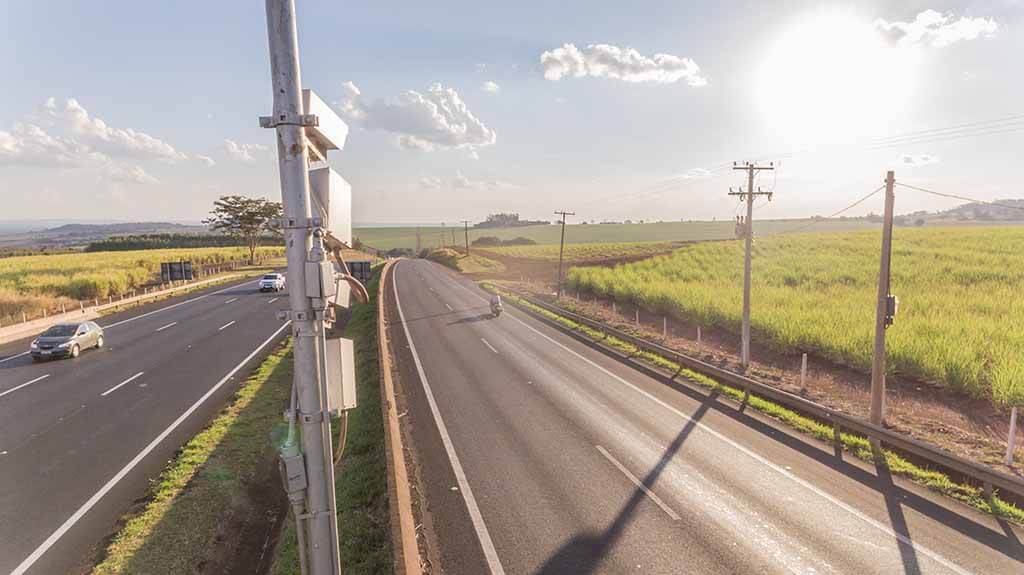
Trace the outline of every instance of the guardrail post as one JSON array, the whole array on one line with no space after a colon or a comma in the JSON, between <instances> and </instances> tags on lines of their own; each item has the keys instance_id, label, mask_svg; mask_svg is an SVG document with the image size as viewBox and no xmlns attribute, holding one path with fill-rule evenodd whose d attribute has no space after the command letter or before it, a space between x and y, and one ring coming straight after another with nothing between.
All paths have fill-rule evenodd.
<instances>
[{"instance_id":1,"label":"guardrail post","mask_svg":"<svg viewBox=\"0 0 1024 575\"><path fill-rule=\"evenodd\" d=\"M668 335L668 331L667 316L663 316L663 338L667 339Z\"/></svg>"},{"instance_id":2,"label":"guardrail post","mask_svg":"<svg viewBox=\"0 0 1024 575\"><path fill-rule=\"evenodd\" d=\"M612 303L612 311L613 313L617 313L617 307L616 302L613 298Z\"/></svg>"},{"instance_id":3,"label":"guardrail post","mask_svg":"<svg viewBox=\"0 0 1024 575\"><path fill-rule=\"evenodd\" d=\"M635 308L635 324L638 328L640 324L639 313L639 308Z\"/></svg>"},{"instance_id":4,"label":"guardrail post","mask_svg":"<svg viewBox=\"0 0 1024 575\"><path fill-rule=\"evenodd\" d=\"M43 309L43 318L46 318L47 316L47 311L45 307Z\"/></svg>"},{"instance_id":5,"label":"guardrail post","mask_svg":"<svg viewBox=\"0 0 1024 575\"><path fill-rule=\"evenodd\" d=\"M1007 446L1007 450L1005 458L1005 464L1010 467L1013 463L1017 431L1017 423L1018 407L1015 406L1011 408L1011 413Z\"/></svg>"},{"instance_id":6,"label":"guardrail post","mask_svg":"<svg viewBox=\"0 0 1024 575\"><path fill-rule=\"evenodd\" d=\"M802 356L801 368L800 379L800 389L801 393L805 392L806 388L805 384L807 368L807 353L803 353Z\"/></svg>"},{"instance_id":7,"label":"guardrail post","mask_svg":"<svg viewBox=\"0 0 1024 575\"><path fill-rule=\"evenodd\" d=\"M98 307L98 298L94 298L94 307Z\"/></svg>"},{"instance_id":8,"label":"guardrail post","mask_svg":"<svg viewBox=\"0 0 1024 575\"><path fill-rule=\"evenodd\" d=\"M842 448L841 431L841 427L839 423L833 421L833 440L834 450L836 457L842 457Z\"/></svg>"},{"instance_id":9,"label":"guardrail post","mask_svg":"<svg viewBox=\"0 0 1024 575\"><path fill-rule=\"evenodd\" d=\"M22 315L22 323L28 322L27 321L27 317L25 312L23 310Z\"/></svg>"},{"instance_id":10,"label":"guardrail post","mask_svg":"<svg viewBox=\"0 0 1024 575\"><path fill-rule=\"evenodd\" d=\"M696 329L696 340L699 347L701 344L701 327L699 324Z\"/></svg>"},{"instance_id":11,"label":"guardrail post","mask_svg":"<svg viewBox=\"0 0 1024 575\"><path fill-rule=\"evenodd\" d=\"M61 312L62 314L66 313L66 307L65 303L62 302L61 305Z\"/></svg>"}]
</instances>

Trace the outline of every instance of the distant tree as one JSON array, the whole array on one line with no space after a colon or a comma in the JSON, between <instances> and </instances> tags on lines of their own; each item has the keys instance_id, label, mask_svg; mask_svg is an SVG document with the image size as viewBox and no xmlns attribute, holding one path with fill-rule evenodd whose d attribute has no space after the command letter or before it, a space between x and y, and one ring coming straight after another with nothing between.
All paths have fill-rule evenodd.
<instances>
[{"instance_id":1,"label":"distant tree","mask_svg":"<svg viewBox=\"0 0 1024 575\"><path fill-rule=\"evenodd\" d=\"M926 222L923 218L919 218L915 220L914 224L915 226L920 227L924 226Z\"/></svg>"},{"instance_id":2,"label":"distant tree","mask_svg":"<svg viewBox=\"0 0 1024 575\"><path fill-rule=\"evenodd\" d=\"M215 203L210 216L202 222L227 235L243 239L250 252L250 264L255 263L255 253L262 239L268 237L281 237L278 222L282 215L282 205L278 202L273 202L260 198L249 198L238 195L221 196Z\"/></svg>"},{"instance_id":3,"label":"distant tree","mask_svg":"<svg viewBox=\"0 0 1024 575\"><path fill-rule=\"evenodd\" d=\"M482 236L475 239L471 242L471 245L476 246L481 246L488 247L499 246L503 243L500 238L493 236Z\"/></svg>"}]
</instances>

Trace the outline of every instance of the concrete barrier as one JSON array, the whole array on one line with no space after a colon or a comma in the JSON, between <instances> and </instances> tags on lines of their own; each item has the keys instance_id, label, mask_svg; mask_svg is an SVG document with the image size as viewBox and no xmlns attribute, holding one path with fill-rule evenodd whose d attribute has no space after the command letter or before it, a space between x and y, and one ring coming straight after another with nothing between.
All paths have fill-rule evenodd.
<instances>
[{"instance_id":1,"label":"concrete barrier","mask_svg":"<svg viewBox=\"0 0 1024 575\"><path fill-rule=\"evenodd\" d=\"M387 275L394 261L388 261L381 272L378 289L378 348L381 385L382 407L384 419L386 458L388 477L394 570L395 575L422 575L414 518L411 505L411 493L405 460L404 447L397 413L394 386L391 371L391 363L385 319L385 290Z\"/></svg>"}]
</instances>

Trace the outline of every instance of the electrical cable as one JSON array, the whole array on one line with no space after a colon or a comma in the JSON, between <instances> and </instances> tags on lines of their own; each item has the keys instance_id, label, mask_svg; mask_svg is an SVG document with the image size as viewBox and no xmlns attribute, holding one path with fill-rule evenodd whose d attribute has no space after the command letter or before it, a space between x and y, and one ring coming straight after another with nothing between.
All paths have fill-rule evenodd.
<instances>
[{"instance_id":1,"label":"electrical cable","mask_svg":"<svg viewBox=\"0 0 1024 575\"><path fill-rule=\"evenodd\" d=\"M809 223L789 229L785 229L771 234L773 236L788 233L794 233L811 227L819 223L823 220L827 220L836 217L853 208L859 205L884 189L885 185L884 184L853 203L827 216L821 220L815 220Z\"/></svg>"},{"instance_id":2,"label":"electrical cable","mask_svg":"<svg viewBox=\"0 0 1024 575\"><path fill-rule=\"evenodd\" d=\"M954 199L1010 209L1024 210L1024 206L1018 206L976 199L964 196L939 192L907 184L896 182L896 185L906 188L934 195L946 198Z\"/></svg>"}]
</instances>

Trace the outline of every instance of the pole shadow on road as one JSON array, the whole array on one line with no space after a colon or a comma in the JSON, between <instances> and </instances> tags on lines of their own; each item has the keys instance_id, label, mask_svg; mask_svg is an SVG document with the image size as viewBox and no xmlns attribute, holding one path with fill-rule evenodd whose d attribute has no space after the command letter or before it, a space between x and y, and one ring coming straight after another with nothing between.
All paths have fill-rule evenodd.
<instances>
[{"instance_id":1,"label":"pole shadow on road","mask_svg":"<svg viewBox=\"0 0 1024 575\"><path fill-rule=\"evenodd\" d=\"M902 509L909 508L991 549L1017 561L1024 562L1024 546L1006 520L991 516L1001 529L995 529L955 510L956 503L946 506L897 485L887 470L882 472L856 460L848 461L832 453L832 446L828 445L823 449L817 440L803 436L799 432L774 426L757 415L721 402L703 403L699 412L703 413L705 406L841 474L875 490L885 498L890 515L891 529L911 540ZM628 361L630 366L678 392L698 402L704 402L716 396L717 391L708 395L653 368L637 361ZM596 351L619 360L628 359L625 355L611 350L583 336L573 333L572 337ZM914 567L918 562L904 554L905 567ZM911 547L900 544L901 554L905 546L913 552ZM907 570L908 575L917 571ZM557 573L556 569L545 573Z\"/></svg>"},{"instance_id":2,"label":"pole shadow on road","mask_svg":"<svg viewBox=\"0 0 1024 575\"><path fill-rule=\"evenodd\" d=\"M538 571L538 575L587 574L595 572L604 558L609 554L633 518L639 505L647 497L643 489L637 487L611 524L602 533L590 532L576 535L553 554ZM711 394L701 405L663 453L659 461L646 475L640 483L648 489L652 489L658 478L716 399L717 394Z\"/></svg>"}]
</instances>

